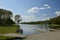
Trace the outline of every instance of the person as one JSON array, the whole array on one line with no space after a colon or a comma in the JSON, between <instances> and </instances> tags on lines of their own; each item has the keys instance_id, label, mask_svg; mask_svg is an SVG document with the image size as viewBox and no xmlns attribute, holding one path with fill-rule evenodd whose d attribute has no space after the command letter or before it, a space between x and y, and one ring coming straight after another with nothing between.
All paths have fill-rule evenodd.
<instances>
[{"instance_id":1,"label":"person","mask_svg":"<svg viewBox=\"0 0 60 40\"><path fill-rule=\"evenodd\" d=\"M23 29L20 29L21 34L23 34Z\"/></svg>"}]
</instances>

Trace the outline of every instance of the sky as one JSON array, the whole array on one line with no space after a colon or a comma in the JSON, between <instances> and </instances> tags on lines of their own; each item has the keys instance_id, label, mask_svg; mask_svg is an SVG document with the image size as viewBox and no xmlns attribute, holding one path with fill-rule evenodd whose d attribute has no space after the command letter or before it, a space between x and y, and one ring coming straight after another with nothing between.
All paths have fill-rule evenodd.
<instances>
[{"instance_id":1,"label":"sky","mask_svg":"<svg viewBox=\"0 0 60 40\"><path fill-rule=\"evenodd\" d=\"M23 22L27 22L36 21L40 21L49 20L49 19L60 15L60 0L0 0L0 8L1 8L12 11L13 12L13 16L18 15L20 15L22 19ZM14 17L13 18L14 20Z\"/></svg>"}]
</instances>

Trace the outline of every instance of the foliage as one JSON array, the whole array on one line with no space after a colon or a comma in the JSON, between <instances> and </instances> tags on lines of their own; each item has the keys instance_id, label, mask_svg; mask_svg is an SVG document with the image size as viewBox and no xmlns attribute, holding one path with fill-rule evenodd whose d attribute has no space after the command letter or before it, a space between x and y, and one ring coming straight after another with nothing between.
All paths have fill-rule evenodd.
<instances>
[{"instance_id":1,"label":"foliage","mask_svg":"<svg viewBox=\"0 0 60 40\"><path fill-rule=\"evenodd\" d=\"M6 25L4 26L8 25L6 26L14 24L15 22L9 18L5 20L0 20L0 25Z\"/></svg>"},{"instance_id":2,"label":"foliage","mask_svg":"<svg viewBox=\"0 0 60 40\"><path fill-rule=\"evenodd\" d=\"M49 26L49 27L55 29L60 28L60 25L52 24L50 25Z\"/></svg>"},{"instance_id":3,"label":"foliage","mask_svg":"<svg viewBox=\"0 0 60 40\"><path fill-rule=\"evenodd\" d=\"M16 23L20 23L22 20L20 15L15 15L15 19Z\"/></svg>"},{"instance_id":4,"label":"foliage","mask_svg":"<svg viewBox=\"0 0 60 40\"><path fill-rule=\"evenodd\" d=\"M10 25L14 24L15 22L9 18L8 18L5 23L5 24Z\"/></svg>"},{"instance_id":5,"label":"foliage","mask_svg":"<svg viewBox=\"0 0 60 40\"><path fill-rule=\"evenodd\" d=\"M34 22L23 22L20 24L43 24L48 22L46 21L38 21Z\"/></svg>"},{"instance_id":6,"label":"foliage","mask_svg":"<svg viewBox=\"0 0 60 40\"><path fill-rule=\"evenodd\" d=\"M0 9L0 14L10 14L8 15L12 14L12 12L8 10L4 9Z\"/></svg>"},{"instance_id":7,"label":"foliage","mask_svg":"<svg viewBox=\"0 0 60 40\"><path fill-rule=\"evenodd\" d=\"M14 22L11 18L13 13L11 11L3 9L0 9L0 25L9 25L14 24Z\"/></svg>"},{"instance_id":8,"label":"foliage","mask_svg":"<svg viewBox=\"0 0 60 40\"><path fill-rule=\"evenodd\" d=\"M56 16L58 17L52 18L49 20L50 24L55 24L60 25L60 16Z\"/></svg>"}]
</instances>

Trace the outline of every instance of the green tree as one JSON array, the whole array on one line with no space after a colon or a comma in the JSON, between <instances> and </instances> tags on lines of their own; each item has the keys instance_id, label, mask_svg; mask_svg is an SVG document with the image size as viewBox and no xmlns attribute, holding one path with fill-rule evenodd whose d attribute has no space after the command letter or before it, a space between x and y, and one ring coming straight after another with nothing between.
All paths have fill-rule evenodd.
<instances>
[{"instance_id":1,"label":"green tree","mask_svg":"<svg viewBox=\"0 0 60 40\"><path fill-rule=\"evenodd\" d=\"M52 18L48 21L52 24L60 24L59 20L60 22L60 16L58 16L53 18Z\"/></svg>"},{"instance_id":2,"label":"green tree","mask_svg":"<svg viewBox=\"0 0 60 40\"><path fill-rule=\"evenodd\" d=\"M0 19L6 19L13 16L13 13L11 11L3 9L0 9Z\"/></svg>"},{"instance_id":3,"label":"green tree","mask_svg":"<svg viewBox=\"0 0 60 40\"><path fill-rule=\"evenodd\" d=\"M10 11L5 9L0 9L0 25L5 25L8 24L8 21L10 21L9 23L11 24L10 22L12 22L13 23L12 21L14 20L11 19L11 17L13 17L13 13ZM9 20L8 19L9 19ZM11 20L11 21L10 21Z\"/></svg>"},{"instance_id":4,"label":"green tree","mask_svg":"<svg viewBox=\"0 0 60 40\"><path fill-rule=\"evenodd\" d=\"M15 15L15 21L18 25L22 20L22 19L20 15Z\"/></svg>"}]
</instances>

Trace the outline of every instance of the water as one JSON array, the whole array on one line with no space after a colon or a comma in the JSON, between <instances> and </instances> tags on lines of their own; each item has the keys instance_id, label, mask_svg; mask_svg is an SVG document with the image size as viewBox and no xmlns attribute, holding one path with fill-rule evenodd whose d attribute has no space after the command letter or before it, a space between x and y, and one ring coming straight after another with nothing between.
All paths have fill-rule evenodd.
<instances>
[{"instance_id":1,"label":"water","mask_svg":"<svg viewBox=\"0 0 60 40\"><path fill-rule=\"evenodd\" d=\"M36 25L24 24L20 24L21 29L23 29L23 34L28 34L26 35L31 34L41 33L40 32L40 30L46 31L47 33L48 29L45 25L40 25L34 24Z\"/></svg>"}]
</instances>

